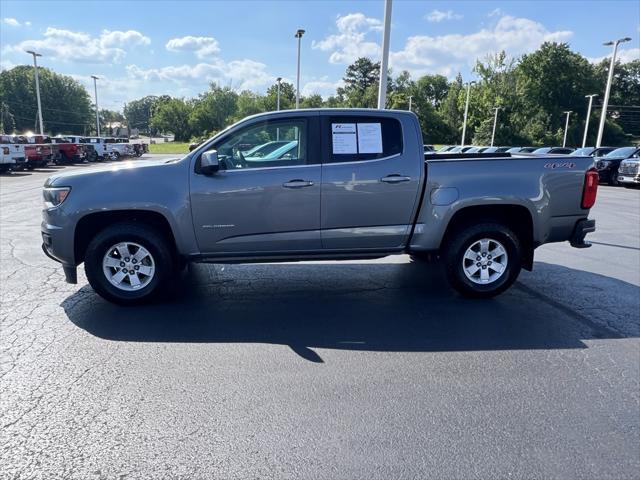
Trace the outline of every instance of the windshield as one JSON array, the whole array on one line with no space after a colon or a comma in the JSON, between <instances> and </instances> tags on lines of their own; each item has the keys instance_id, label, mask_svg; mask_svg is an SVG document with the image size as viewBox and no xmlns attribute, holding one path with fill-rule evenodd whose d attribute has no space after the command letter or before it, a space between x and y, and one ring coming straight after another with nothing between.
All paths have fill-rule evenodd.
<instances>
[{"instance_id":1,"label":"windshield","mask_svg":"<svg viewBox=\"0 0 640 480\"><path fill-rule=\"evenodd\" d=\"M533 151L532 153L541 154L547 153L552 149L549 147L541 147L543 148L539 148Z\"/></svg>"},{"instance_id":2,"label":"windshield","mask_svg":"<svg viewBox=\"0 0 640 480\"><path fill-rule=\"evenodd\" d=\"M623 147L615 150L605 155L606 158L625 158L633 154L636 149L636 147Z\"/></svg>"},{"instance_id":3,"label":"windshield","mask_svg":"<svg viewBox=\"0 0 640 480\"><path fill-rule=\"evenodd\" d=\"M512 147L507 150L508 153L516 153L520 151L522 149L519 147Z\"/></svg>"},{"instance_id":4,"label":"windshield","mask_svg":"<svg viewBox=\"0 0 640 480\"><path fill-rule=\"evenodd\" d=\"M595 148L591 147L583 147L585 148L580 148L571 153L570 155L575 156L587 156L591 155Z\"/></svg>"}]
</instances>

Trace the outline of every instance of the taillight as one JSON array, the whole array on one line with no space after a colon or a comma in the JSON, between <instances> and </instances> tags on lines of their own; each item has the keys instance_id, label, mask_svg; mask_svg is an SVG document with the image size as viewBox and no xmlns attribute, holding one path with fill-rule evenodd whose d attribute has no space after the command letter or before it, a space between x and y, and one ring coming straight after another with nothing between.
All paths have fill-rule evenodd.
<instances>
[{"instance_id":1,"label":"taillight","mask_svg":"<svg viewBox=\"0 0 640 480\"><path fill-rule=\"evenodd\" d=\"M598 186L599 176L597 170L593 169L589 169L585 174L585 178L581 205L583 209L588 209L592 208L595 203L596 199Z\"/></svg>"}]
</instances>

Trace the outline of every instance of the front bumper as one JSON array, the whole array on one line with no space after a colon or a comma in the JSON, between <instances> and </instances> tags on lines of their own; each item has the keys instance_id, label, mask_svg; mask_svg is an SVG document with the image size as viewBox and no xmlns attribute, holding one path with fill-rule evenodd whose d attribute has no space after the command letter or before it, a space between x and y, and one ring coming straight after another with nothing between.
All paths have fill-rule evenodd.
<instances>
[{"instance_id":1,"label":"front bumper","mask_svg":"<svg viewBox=\"0 0 640 480\"><path fill-rule=\"evenodd\" d=\"M608 168L598 170L599 180L600 183L610 183L611 180L613 176L613 170Z\"/></svg>"},{"instance_id":2,"label":"front bumper","mask_svg":"<svg viewBox=\"0 0 640 480\"><path fill-rule=\"evenodd\" d=\"M62 264L67 282L72 283L76 283L76 265L74 247L74 225L68 217L59 206L58 208L44 209L42 212L43 219L41 224L42 246L43 252L50 258Z\"/></svg>"},{"instance_id":3,"label":"front bumper","mask_svg":"<svg viewBox=\"0 0 640 480\"><path fill-rule=\"evenodd\" d=\"M585 236L589 233L595 232L596 228L596 224L595 220L591 219L582 219L577 222L575 227L570 239L570 245L575 248L588 248L593 245L589 242L585 242Z\"/></svg>"},{"instance_id":4,"label":"front bumper","mask_svg":"<svg viewBox=\"0 0 640 480\"><path fill-rule=\"evenodd\" d=\"M620 183L629 184L636 184L636 185L640 184L640 174L630 175L629 174L623 175L619 174L618 176L618 180Z\"/></svg>"}]
</instances>

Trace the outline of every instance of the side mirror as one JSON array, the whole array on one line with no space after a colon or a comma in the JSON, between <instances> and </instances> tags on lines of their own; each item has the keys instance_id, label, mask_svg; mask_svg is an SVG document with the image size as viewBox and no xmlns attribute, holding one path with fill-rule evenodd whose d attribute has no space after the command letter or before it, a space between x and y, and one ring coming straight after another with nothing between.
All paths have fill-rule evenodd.
<instances>
[{"instance_id":1,"label":"side mirror","mask_svg":"<svg viewBox=\"0 0 640 480\"><path fill-rule=\"evenodd\" d=\"M205 152L201 155L200 162L200 166L201 172L205 175L212 175L219 171L219 162L218 155L216 150L210 150Z\"/></svg>"}]
</instances>

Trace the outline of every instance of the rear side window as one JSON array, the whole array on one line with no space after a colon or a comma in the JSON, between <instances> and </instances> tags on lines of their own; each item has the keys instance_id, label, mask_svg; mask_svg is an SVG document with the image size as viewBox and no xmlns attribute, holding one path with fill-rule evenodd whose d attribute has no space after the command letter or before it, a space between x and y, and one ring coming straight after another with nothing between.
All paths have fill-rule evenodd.
<instances>
[{"instance_id":1,"label":"rear side window","mask_svg":"<svg viewBox=\"0 0 640 480\"><path fill-rule=\"evenodd\" d=\"M383 158L402 153L403 149L403 140L401 124L397 119L371 116L356 116L352 117L340 116L329 117L326 130L328 137L328 154L325 158L330 163L373 160Z\"/></svg>"}]
</instances>

